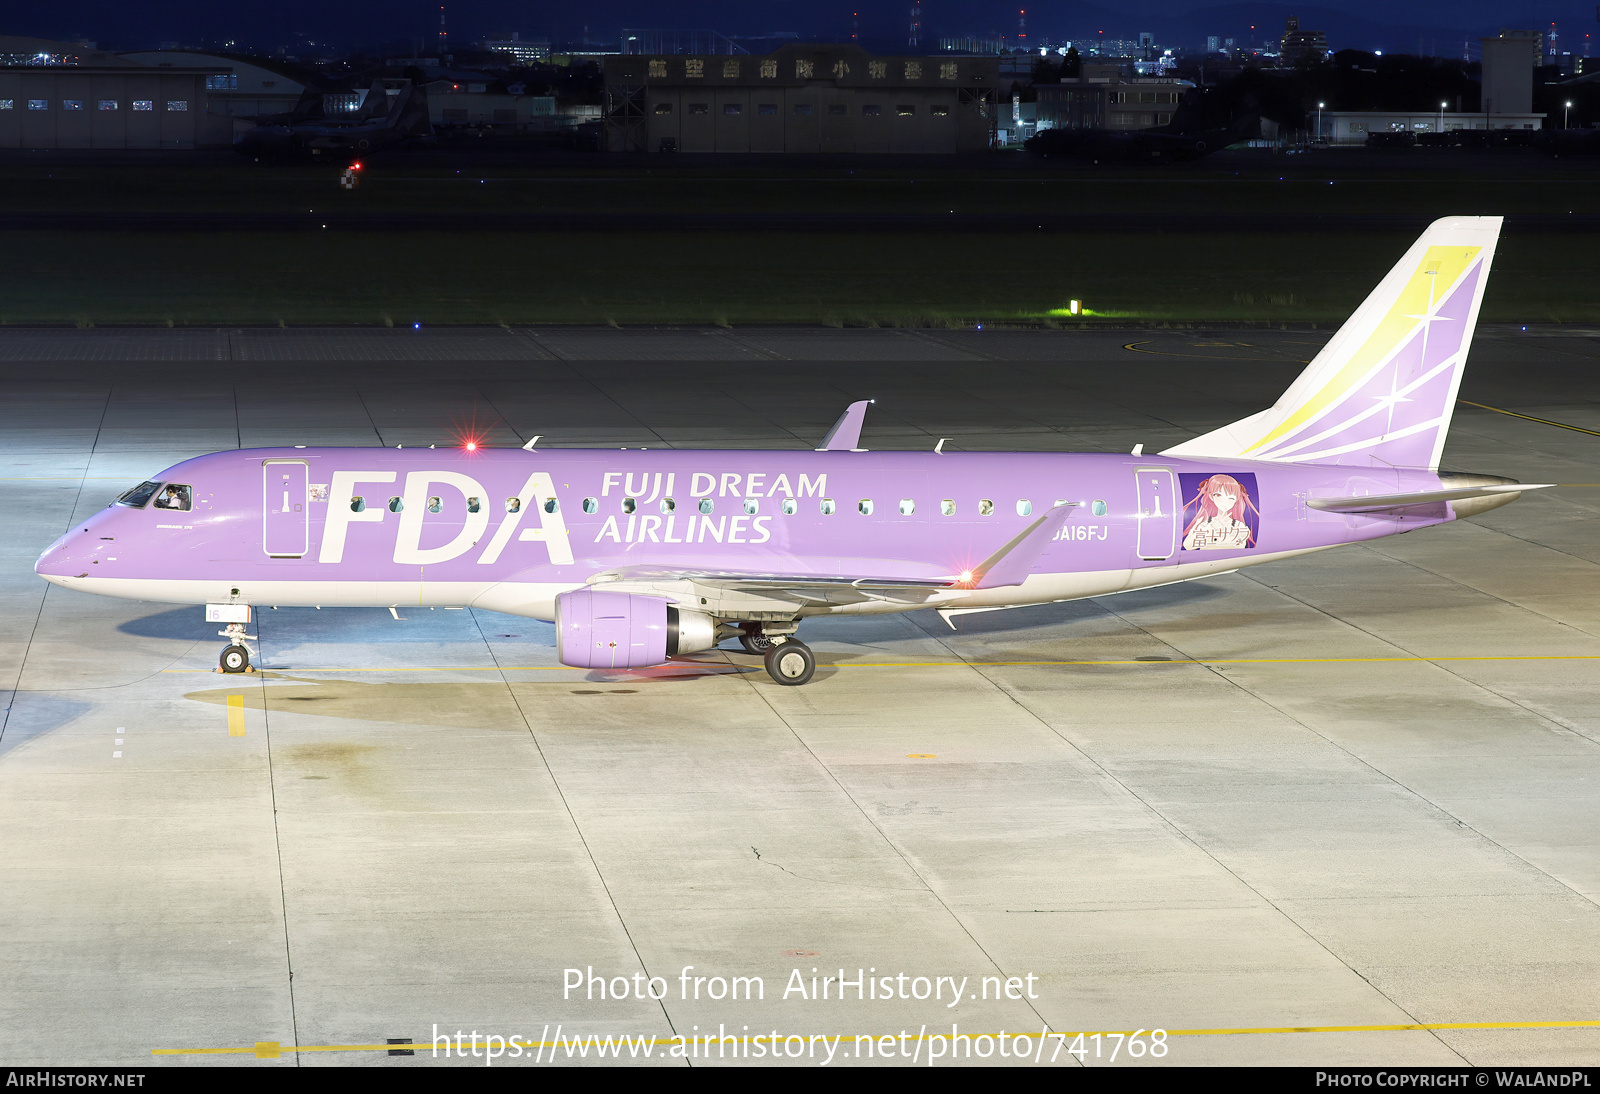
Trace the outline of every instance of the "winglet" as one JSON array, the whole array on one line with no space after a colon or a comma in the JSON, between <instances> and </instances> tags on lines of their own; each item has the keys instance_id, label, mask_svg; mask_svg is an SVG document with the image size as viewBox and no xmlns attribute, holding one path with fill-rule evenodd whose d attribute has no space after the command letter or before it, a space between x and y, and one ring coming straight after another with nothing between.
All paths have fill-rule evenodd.
<instances>
[{"instance_id":1,"label":"winglet","mask_svg":"<svg viewBox=\"0 0 1600 1094\"><path fill-rule=\"evenodd\" d=\"M866 400L851 403L826 436L822 445L815 451L866 451L859 447L860 435L867 407L873 404L876 400Z\"/></svg>"},{"instance_id":2,"label":"winglet","mask_svg":"<svg viewBox=\"0 0 1600 1094\"><path fill-rule=\"evenodd\" d=\"M1029 574L1032 563L1055 537L1078 503L1065 503L1052 508L974 569L970 579L972 588L990 588L1022 584Z\"/></svg>"}]
</instances>

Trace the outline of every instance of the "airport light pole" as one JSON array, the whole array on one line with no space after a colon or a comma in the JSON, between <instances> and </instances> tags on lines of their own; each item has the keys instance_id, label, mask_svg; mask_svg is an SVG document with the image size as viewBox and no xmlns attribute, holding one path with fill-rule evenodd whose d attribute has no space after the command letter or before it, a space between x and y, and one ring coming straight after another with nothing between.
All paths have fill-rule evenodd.
<instances>
[{"instance_id":1,"label":"airport light pole","mask_svg":"<svg viewBox=\"0 0 1600 1094\"><path fill-rule=\"evenodd\" d=\"M1317 126L1316 138L1321 141L1323 135L1322 126L1322 113L1326 103L1319 101L1318 107Z\"/></svg>"},{"instance_id":2,"label":"airport light pole","mask_svg":"<svg viewBox=\"0 0 1600 1094\"><path fill-rule=\"evenodd\" d=\"M1569 100L1564 103L1563 129L1569 128L1569 113L1573 103Z\"/></svg>"},{"instance_id":3,"label":"airport light pole","mask_svg":"<svg viewBox=\"0 0 1600 1094\"><path fill-rule=\"evenodd\" d=\"M1440 103L1438 125L1437 132L1443 133L1443 113L1448 102L1443 100Z\"/></svg>"}]
</instances>

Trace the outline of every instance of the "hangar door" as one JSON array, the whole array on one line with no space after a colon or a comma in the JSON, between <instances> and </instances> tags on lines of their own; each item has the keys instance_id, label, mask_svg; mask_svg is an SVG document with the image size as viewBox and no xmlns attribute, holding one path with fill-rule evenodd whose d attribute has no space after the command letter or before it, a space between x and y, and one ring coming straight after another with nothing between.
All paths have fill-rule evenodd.
<instances>
[{"instance_id":1,"label":"hangar door","mask_svg":"<svg viewBox=\"0 0 1600 1094\"><path fill-rule=\"evenodd\" d=\"M265 553L273 557L303 557L308 551L308 463L300 460L265 460L263 464L263 544Z\"/></svg>"},{"instance_id":2,"label":"hangar door","mask_svg":"<svg viewBox=\"0 0 1600 1094\"><path fill-rule=\"evenodd\" d=\"M1164 560L1173 554L1176 543L1176 526L1178 510L1174 502L1175 495L1174 476L1169 468L1141 468L1135 472L1137 488L1138 556L1145 560Z\"/></svg>"}]
</instances>

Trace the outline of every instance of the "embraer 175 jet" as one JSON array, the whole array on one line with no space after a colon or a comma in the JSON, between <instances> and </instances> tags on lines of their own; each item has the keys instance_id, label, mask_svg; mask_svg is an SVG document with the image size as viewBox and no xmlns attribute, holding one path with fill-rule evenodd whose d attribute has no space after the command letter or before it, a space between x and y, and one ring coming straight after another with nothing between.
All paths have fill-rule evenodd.
<instances>
[{"instance_id":1,"label":"embraer 175 jet","mask_svg":"<svg viewBox=\"0 0 1600 1094\"><path fill-rule=\"evenodd\" d=\"M816 452L770 451L286 448L229 451L179 462L72 529L41 555L35 571L60 587L132 599L211 606L209 619L248 618L243 606L470 606L555 622L558 660L571 667L606 670L652 666L738 638L780 685L810 680L815 658L795 634L806 617L936 609L945 615L1092 597L1192 579L1456 520L1500 506L1537 485L1437 470L1502 220L1459 216L1432 224L1273 407L1155 455L866 452L857 445L867 403L852 404ZM247 649L231 644L223 653L224 672L249 669Z\"/></svg>"}]
</instances>

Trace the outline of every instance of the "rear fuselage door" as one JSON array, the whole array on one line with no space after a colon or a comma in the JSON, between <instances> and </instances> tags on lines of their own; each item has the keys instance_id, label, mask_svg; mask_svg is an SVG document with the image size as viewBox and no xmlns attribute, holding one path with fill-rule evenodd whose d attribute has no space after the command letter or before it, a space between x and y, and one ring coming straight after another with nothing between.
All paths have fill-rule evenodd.
<instances>
[{"instance_id":1,"label":"rear fuselage door","mask_svg":"<svg viewBox=\"0 0 1600 1094\"><path fill-rule=\"evenodd\" d=\"M1137 536L1138 556L1145 560L1163 560L1172 556L1176 544L1177 510L1174 476L1169 468L1141 468L1136 471L1138 532Z\"/></svg>"},{"instance_id":2,"label":"rear fuselage door","mask_svg":"<svg viewBox=\"0 0 1600 1094\"><path fill-rule=\"evenodd\" d=\"M263 545L265 553L272 557L303 557L308 551L309 526L308 499L308 464L301 460L264 460L263 465Z\"/></svg>"}]
</instances>

